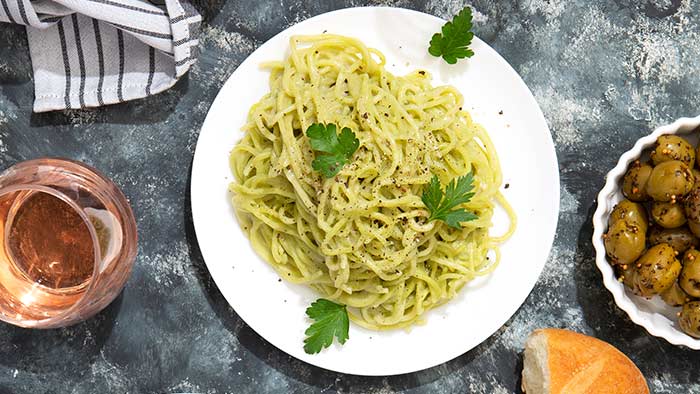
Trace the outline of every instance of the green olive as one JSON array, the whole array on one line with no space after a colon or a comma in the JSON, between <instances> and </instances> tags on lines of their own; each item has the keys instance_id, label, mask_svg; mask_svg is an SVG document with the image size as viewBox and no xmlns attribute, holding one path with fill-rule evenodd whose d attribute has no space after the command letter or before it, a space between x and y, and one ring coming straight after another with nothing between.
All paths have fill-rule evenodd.
<instances>
[{"instance_id":1,"label":"green olive","mask_svg":"<svg viewBox=\"0 0 700 394\"><path fill-rule=\"evenodd\" d=\"M682 330L687 334L691 336L696 338L700 338L700 301L692 301L684 304L679 316L679 324Z\"/></svg>"},{"instance_id":2,"label":"green olive","mask_svg":"<svg viewBox=\"0 0 700 394\"><path fill-rule=\"evenodd\" d=\"M639 291L636 287L637 277L636 279L637 273L636 265L632 264L620 266L619 265L621 274L620 274L619 278L621 278L623 284L635 294L640 295Z\"/></svg>"},{"instance_id":3,"label":"green olive","mask_svg":"<svg viewBox=\"0 0 700 394\"><path fill-rule=\"evenodd\" d=\"M660 294L661 297L666 304L673 307L677 307L682 305L690 299L689 297L678 284L678 282L674 282L672 286L668 289Z\"/></svg>"},{"instance_id":4,"label":"green olive","mask_svg":"<svg viewBox=\"0 0 700 394\"><path fill-rule=\"evenodd\" d=\"M651 207L651 215L653 219L659 226L670 229L680 227L686 223L686 218L683 205L679 203L663 202L654 202Z\"/></svg>"},{"instance_id":5,"label":"green olive","mask_svg":"<svg viewBox=\"0 0 700 394\"><path fill-rule=\"evenodd\" d=\"M700 182L700 178L697 178L699 182L695 184L689 193L684 196L683 202L685 213L688 220L695 222L700 223Z\"/></svg>"},{"instance_id":6,"label":"green olive","mask_svg":"<svg viewBox=\"0 0 700 394\"><path fill-rule=\"evenodd\" d=\"M646 245L645 238L646 234L638 226L630 225L627 221L621 220L617 220L610 228L604 238L605 249L613 264L630 264L636 261L643 252Z\"/></svg>"},{"instance_id":7,"label":"green olive","mask_svg":"<svg viewBox=\"0 0 700 394\"><path fill-rule=\"evenodd\" d=\"M700 297L700 252L695 249L691 249L686 252L683 259L683 267L680 274L679 283L683 290L689 295L693 297Z\"/></svg>"},{"instance_id":8,"label":"green olive","mask_svg":"<svg viewBox=\"0 0 700 394\"><path fill-rule=\"evenodd\" d=\"M635 285L641 295L645 297L650 297L654 295L659 294L671 287L676 280L681 270L681 264L676 257L676 253L670 245L662 243L649 248L636 262L637 270L637 275L635 279Z\"/></svg>"},{"instance_id":9,"label":"green olive","mask_svg":"<svg viewBox=\"0 0 700 394\"><path fill-rule=\"evenodd\" d=\"M699 170L696 168L692 168L692 172L694 176L695 179L700 179L700 170ZM696 160L696 164L698 163Z\"/></svg>"},{"instance_id":10,"label":"green olive","mask_svg":"<svg viewBox=\"0 0 700 394\"><path fill-rule=\"evenodd\" d=\"M672 229L663 229L658 227L654 227L649 231L648 236L649 245L652 246L664 242L670 245L675 250L681 254L691 247L696 247L700 246L700 240L694 236L686 226Z\"/></svg>"},{"instance_id":11,"label":"green olive","mask_svg":"<svg viewBox=\"0 0 700 394\"><path fill-rule=\"evenodd\" d=\"M657 201L663 202L674 201L688 193L692 188L694 184L694 177L689 167L681 161L674 160L663 162L654 167L650 175L647 185L647 191L650 197Z\"/></svg>"},{"instance_id":12,"label":"green olive","mask_svg":"<svg viewBox=\"0 0 700 394\"><path fill-rule=\"evenodd\" d=\"M609 221L611 225L618 221L623 220L633 226L638 226L640 231L644 233L648 230L648 220L645 208L640 204L624 199L616 205L610 215Z\"/></svg>"},{"instance_id":13,"label":"green olive","mask_svg":"<svg viewBox=\"0 0 700 394\"><path fill-rule=\"evenodd\" d=\"M698 222L688 221L687 224L687 226L692 233L697 237L700 237L700 223Z\"/></svg>"},{"instance_id":14,"label":"green olive","mask_svg":"<svg viewBox=\"0 0 700 394\"><path fill-rule=\"evenodd\" d=\"M684 162L689 168L693 167L695 163L696 154L695 150L689 142L683 138L676 135L665 135L657 138L657 146L651 153L652 162L656 165L663 162L675 160Z\"/></svg>"},{"instance_id":15,"label":"green olive","mask_svg":"<svg viewBox=\"0 0 700 394\"><path fill-rule=\"evenodd\" d=\"M627 199L638 202L648 201L650 198L646 190L648 180L653 168L648 164L643 164L637 160L630 166L623 179L622 188L623 194Z\"/></svg>"}]
</instances>

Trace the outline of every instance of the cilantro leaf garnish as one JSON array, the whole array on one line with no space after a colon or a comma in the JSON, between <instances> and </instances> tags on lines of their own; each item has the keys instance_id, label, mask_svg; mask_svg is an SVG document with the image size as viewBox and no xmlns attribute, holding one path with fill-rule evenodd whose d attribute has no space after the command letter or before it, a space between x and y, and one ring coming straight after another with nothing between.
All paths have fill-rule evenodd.
<instances>
[{"instance_id":1,"label":"cilantro leaf garnish","mask_svg":"<svg viewBox=\"0 0 700 394\"><path fill-rule=\"evenodd\" d=\"M469 202L474 195L473 188L473 176L471 172L466 175L458 178L456 183L454 179L448 183L443 194L439 178L434 174L426 190L424 190L422 197L423 202L430 212L428 221L437 220L443 220L449 227L461 228L460 223L477 219L479 217L473 213L461 208L455 209L458 205Z\"/></svg>"},{"instance_id":2,"label":"cilantro leaf garnish","mask_svg":"<svg viewBox=\"0 0 700 394\"><path fill-rule=\"evenodd\" d=\"M320 155L317 153L315 158L312 163L313 169L320 172L325 178L330 178L336 175L349 160L352 156L359 146L359 141L354 133L347 127L342 129L340 135L336 134L336 124L323 124L315 123L307 128L306 134L314 151L325 153Z\"/></svg>"},{"instance_id":3,"label":"cilantro leaf garnish","mask_svg":"<svg viewBox=\"0 0 700 394\"><path fill-rule=\"evenodd\" d=\"M474 34L470 31L472 27L472 12L471 8L467 6L462 9L457 15L455 15L452 21L446 23L442 26L441 33L435 33L430 41L429 53L436 57L441 57L449 64L455 64L459 59L473 56L474 52L468 48L472 41Z\"/></svg>"},{"instance_id":4,"label":"cilantro leaf garnish","mask_svg":"<svg viewBox=\"0 0 700 394\"><path fill-rule=\"evenodd\" d=\"M315 321L304 333L308 336L304 341L304 349L307 354L314 354L319 353L322 349L330 346L335 336L340 344L344 344L349 338L349 319L346 306L321 298L312 303L310 307L306 309L306 314Z\"/></svg>"}]
</instances>

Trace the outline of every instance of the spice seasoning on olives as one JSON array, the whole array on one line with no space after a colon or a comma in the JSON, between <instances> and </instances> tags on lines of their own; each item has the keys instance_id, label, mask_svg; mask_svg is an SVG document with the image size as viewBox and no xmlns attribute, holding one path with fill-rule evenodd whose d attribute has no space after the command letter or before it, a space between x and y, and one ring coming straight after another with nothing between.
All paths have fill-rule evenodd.
<instances>
[{"instance_id":1,"label":"spice seasoning on olives","mask_svg":"<svg viewBox=\"0 0 700 394\"><path fill-rule=\"evenodd\" d=\"M637 274L634 283L640 294L645 297L649 297L659 294L671 287L676 280L681 270L681 264L676 257L676 253L670 245L662 243L649 248L637 261Z\"/></svg>"},{"instance_id":2,"label":"spice seasoning on olives","mask_svg":"<svg viewBox=\"0 0 700 394\"><path fill-rule=\"evenodd\" d=\"M636 280L637 273L636 266L629 264L631 265L624 265L620 266L622 269L621 274L618 278L621 282L635 294L640 296L640 294L635 284L637 279Z\"/></svg>"},{"instance_id":3,"label":"spice seasoning on olives","mask_svg":"<svg viewBox=\"0 0 700 394\"><path fill-rule=\"evenodd\" d=\"M679 315L679 324L682 330L687 334L691 336L696 338L700 338L700 302L696 301L692 301L684 304L682 309Z\"/></svg>"},{"instance_id":4,"label":"spice seasoning on olives","mask_svg":"<svg viewBox=\"0 0 700 394\"><path fill-rule=\"evenodd\" d=\"M683 138L676 135L663 135L658 138L656 148L651 152L650 156L655 166L663 162L675 160L684 162L690 169L694 166L696 158L696 154L695 150L689 142Z\"/></svg>"},{"instance_id":5,"label":"spice seasoning on olives","mask_svg":"<svg viewBox=\"0 0 700 394\"><path fill-rule=\"evenodd\" d=\"M691 191L694 185L694 177L689 167L683 162L676 160L662 162L655 166L650 175L647 185L647 194L656 201L663 202L667 202L678 199Z\"/></svg>"},{"instance_id":6,"label":"spice seasoning on olives","mask_svg":"<svg viewBox=\"0 0 700 394\"><path fill-rule=\"evenodd\" d=\"M683 202L685 214L688 220L693 222L700 223L700 178L698 182L684 198Z\"/></svg>"},{"instance_id":7,"label":"spice seasoning on olives","mask_svg":"<svg viewBox=\"0 0 700 394\"><path fill-rule=\"evenodd\" d=\"M649 232L648 237L648 242L650 246L656 245L663 242L668 243L676 252L683 253L690 248L700 246L700 240L692 234L690 230L685 226L672 229L666 229L654 226Z\"/></svg>"},{"instance_id":8,"label":"spice seasoning on olives","mask_svg":"<svg viewBox=\"0 0 700 394\"><path fill-rule=\"evenodd\" d=\"M700 252L694 249L687 251L683 260L683 267L679 279L679 284L684 291L691 297L700 297Z\"/></svg>"},{"instance_id":9,"label":"spice seasoning on olives","mask_svg":"<svg viewBox=\"0 0 700 394\"><path fill-rule=\"evenodd\" d=\"M614 208L609 218L610 226L611 226L616 222L622 220L633 226L637 226L641 232L646 232L648 228L648 222L646 210L644 208L641 204L622 199Z\"/></svg>"},{"instance_id":10,"label":"spice seasoning on olives","mask_svg":"<svg viewBox=\"0 0 700 394\"><path fill-rule=\"evenodd\" d=\"M673 307L684 306L678 314L682 330L695 338L700 338L700 288L700 252L695 248L700 248L700 170L695 167L700 150L700 146L696 149L685 139L676 135L666 135L658 138L649 162L635 161L630 165L621 182L621 190L625 198L616 205L610 215L608 232L603 236L606 252L620 282L635 294L648 298L659 295L667 305Z\"/></svg>"},{"instance_id":11,"label":"spice seasoning on olives","mask_svg":"<svg viewBox=\"0 0 700 394\"><path fill-rule=\"evenodd\" d=\"M680 227L686 223L686 217L684 211L684 207L680 204L669 202L654 202L651 207L651 215L655 223L662 227L669 229Z\"/></svg>"},{"instance_id":12,"label":"spice seasoning on olives","mask_svg":"<svg viewBox=\"0 0 700 394\"><path fill-rule=\"evenodd\" d=\"M624 196L631 201L640 202L648 201L650 198L646 190L647 183L653 168L648 164L643 164L637 159L630 167L623 178L622 191Z\"/></svg>"},{"instance_id":13,"label":"spice seasoning on olives","mask_svg":"<svg viewBox=\"0 0 700 394\"><path fill-rule=\"evenodd\" d=\"M613 264L632 264L643 252L646 245L646 234L636 225L630 225L626 220L618 220L611 225L604 239L605 248Z\"/></svg>"}]
</instances>

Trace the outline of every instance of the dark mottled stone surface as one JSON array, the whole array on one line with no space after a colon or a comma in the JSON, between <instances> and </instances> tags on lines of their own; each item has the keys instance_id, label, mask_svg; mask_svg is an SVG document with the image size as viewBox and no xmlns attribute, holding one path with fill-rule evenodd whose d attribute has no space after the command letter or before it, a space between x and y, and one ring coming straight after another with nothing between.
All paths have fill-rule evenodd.
<instances>
[{"instance_id":1,"label":"dark mottled stone surface","mask_svg":"<svg viewBox=\"0 0 700 394\"><path fill-rule=\"evenodd\" d=\"M687 0L523 0L510 2L441 0L327 1L200 0L197 5L205 16L201 58L188 77L163 94L142 100L93 110L32 114L31 70L23 28L0 25L0 167L7 167L19 161L45 155L70 157L94 165L112 177L130 199L138 219L140 246L135 269L122 295L100 315L74 327L49 331L31 331L0 324L0 393L261 393L265 392L420 393L518 393L522 345L530 330L545 326L566 327L597 336L621 348L641 367L654 393L700 393L700 353L677 347L647 334L616 307L593 264L590 221L595 196L620 153L655 126L698 113L700 90L700 6ZM208 275L193 234L188 201L188 175L199 128L220 86L246 56L268 38L298 21L332 9L366 4L410 7L447 18L469 3L476 9L477 34L497 50L514 66L534 93L549 122L557 148L561 173L561 212L556 241L545 271L525 304L509 322L484 343L459 358L424 372L385 378L365 378L332 373L301 363L271 346L252 331L230 309Z\"/></svg>"}]
</instances>

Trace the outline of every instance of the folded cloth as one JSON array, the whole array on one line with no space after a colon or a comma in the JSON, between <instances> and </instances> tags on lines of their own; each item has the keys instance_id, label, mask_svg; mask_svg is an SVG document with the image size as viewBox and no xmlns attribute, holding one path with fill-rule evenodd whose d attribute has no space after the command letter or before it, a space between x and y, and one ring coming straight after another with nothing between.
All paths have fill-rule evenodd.
<instances>
[{"instance_id":1,"label":"folded cloth","mask_svg":"<svg viewBox=\"0 0 700 394\"><path fill-rule=\"evenodd\" d=\"M163 8L144 0L0 0L0 21L26 25L33 70L35 91L34 112L40 112L63 109L91 107L137 99L166 90L187 72L197 57L198 39L201 17L187 0L165 0Z\"/></svg>"}]
</instances>

